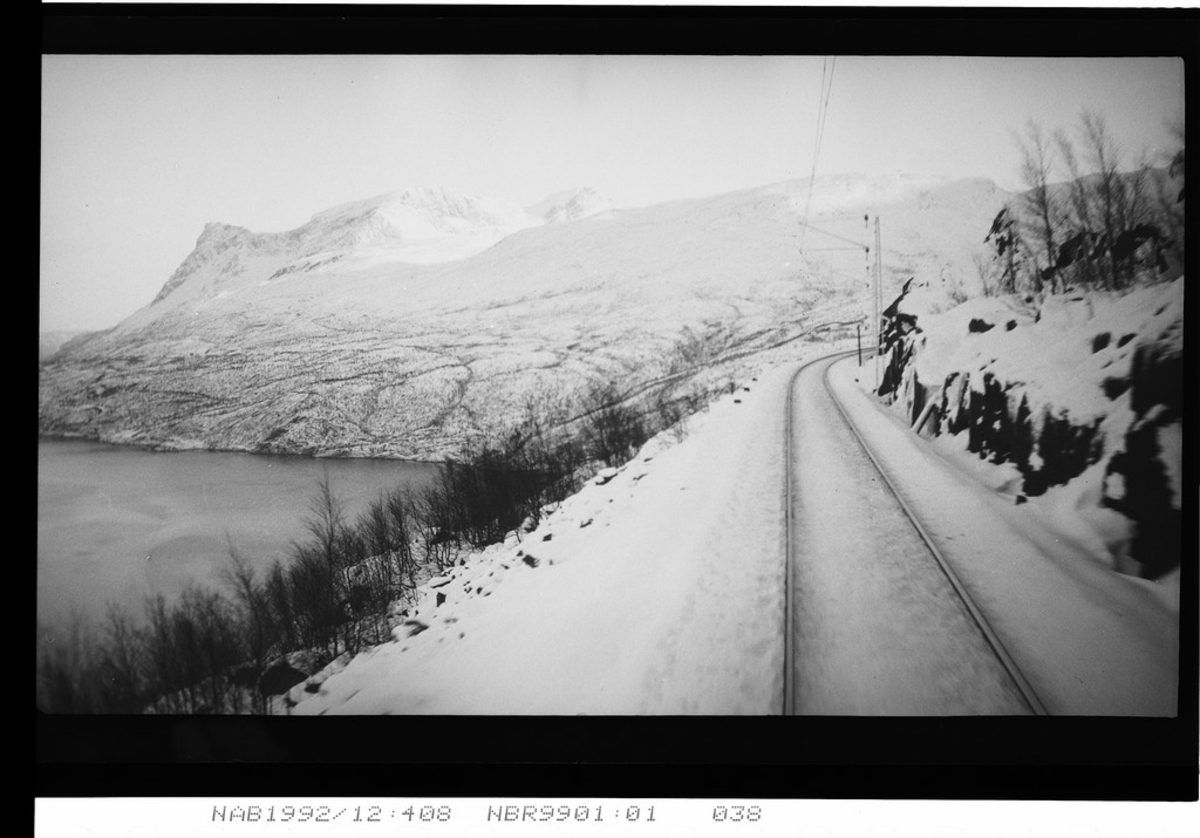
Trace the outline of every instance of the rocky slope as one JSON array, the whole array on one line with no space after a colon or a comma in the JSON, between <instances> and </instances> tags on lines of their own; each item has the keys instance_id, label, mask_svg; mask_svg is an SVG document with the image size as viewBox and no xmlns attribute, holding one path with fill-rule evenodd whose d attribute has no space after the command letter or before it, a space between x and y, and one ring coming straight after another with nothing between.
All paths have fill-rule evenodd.
<instances>
[{"instance_id":1,"label":"rocky slope","mask_svg":"<svg viewBox=\"0 0 1200 838\"><path fill-rule=\"evenodd\" d=\"M869 311L866 216L882 216L885 287L894 288L910 276L949 286L969 282L987 225L1007 196L988 181L845 177L793 182L637 209L618 210L589 189L553 197L533 210L431 188L394 193L323 211L295 231L261 234L223 224L210 224L154 301L111 330L69 347L40 369L39 426L41 432L168 448L198 447L311 454L429 458L450 454L476 435L510 427L532 408L569 416L574 398L593 381L612 381L622 393L638 393L663 380L686 388L688 373L704 368L702 387L736 375L738 358L829 329L853 330Z\"/></svg>"},{"instance_id":2,"label":"rocky slope","mask_svg":"<svg viewBox=\"0 0 1200 838\"><path fill-rule=\"evenodd\" d=\"M1069 526L1102 560L1121 571L1158 580L1179 568L1181 523L1184 278L1180 277L1121 292L1081 291L1035 297L1006 296L976 299L951 307L936 291L913 284L888 310L887 365L878 390L910 423L936 438L942 450L962 456L975 474L1017 504L1027 504Z\"/></svg>"}]
</instances>

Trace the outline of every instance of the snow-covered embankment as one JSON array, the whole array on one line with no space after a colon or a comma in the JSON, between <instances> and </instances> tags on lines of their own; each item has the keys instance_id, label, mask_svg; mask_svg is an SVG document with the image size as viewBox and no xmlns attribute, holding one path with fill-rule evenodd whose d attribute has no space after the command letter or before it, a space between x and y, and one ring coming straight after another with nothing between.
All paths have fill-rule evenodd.
<instances>
[{"instance_id":1,"label":"snow-covered embankment","mask_svg":"<svg viewBox=\"0 0 1200 838\"><path fill-rule=\"evenodd\" d=\"M1015 296L976 299L941 312L938 298L922 287L903 294L890 309L893 340L880 394L913 423L929 414L922 430L935 438L937 449L956 458L982 482L1055 525L1101 562L1121 572L1155 580L1169 589L1178 586L1181 493L1183 278L1123 293L1080 292L1027 300Z\"/></svg>"},{"instance_id":2,"label":"snow-covered embankment","mask_svg":"<svg viewBox=\"0 0 1200 838\"><path fill-rule=\"evenodd\" d=\"M857 399L890 402L893 408L867 424L875 447L887 455L923 522L938 534L985 611L1016 648L1010 650L1045 693L1052 712L1151 715L1174 714L1178 673L1179 577L1180 549L1182 279L1117 295L1092 293L1047 298L1039 304L1011 297L974 300L942 312L924 289L915 289L889 308L893 338L878 400L873 374L858 375Z\"/></svg>"},{"instance_id":3,"label":"snow-covered embankment","mask_svg":"<svg viewBox=\"0 0 1200 838\"><path fill-rule=\"evenodd\" d=\"M426 586L416 609L390 642L358 657L310 696L297 686L295 713L566 714L762 714L779 712L783 665L783 432L787 384L792 364L742 385L687 421L687 437L677 443L668 430L654 439L612 476L606 472L544 519L533 532L489 548Z\"/></svg>"}]
</instances>

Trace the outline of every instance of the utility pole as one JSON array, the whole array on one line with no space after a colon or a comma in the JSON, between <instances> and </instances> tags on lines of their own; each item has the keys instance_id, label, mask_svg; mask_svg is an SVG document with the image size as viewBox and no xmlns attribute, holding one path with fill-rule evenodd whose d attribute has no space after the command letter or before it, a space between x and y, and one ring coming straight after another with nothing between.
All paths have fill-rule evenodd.
<instances>
[{"instance_id":1,"label":"utility pole","mask_svg":"<svg viewBox=\"0 0 1200 838\"><path fill-rule=\"evenodd\" d=\"M875 352L875 388L877 393L880 383L880 365L881 337L880 333L882 293L881 284L882 268L881 264L880 225L878 214L875 219L875 255L874 278L874 306Z\"/></svg>"}]
</instances>

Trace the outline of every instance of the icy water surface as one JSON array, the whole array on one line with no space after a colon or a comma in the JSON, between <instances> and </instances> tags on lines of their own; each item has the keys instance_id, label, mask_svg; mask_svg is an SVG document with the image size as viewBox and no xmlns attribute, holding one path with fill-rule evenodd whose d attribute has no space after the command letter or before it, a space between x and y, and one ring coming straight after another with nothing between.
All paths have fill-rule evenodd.
<instances>
[{"instance_id":1,"label":"icy water surface","mask_svg":"<svg viewBox=\"0 0 1200 838\"><path fill-rule=\"evenodd\" d=\"M287 556L290 541L304 539L303 523L320 477L327 469L335 495L342 500L349 517L357 515L382 491L401 485L422 485L436 473L434 464L385 460L323 459L216 452L158 452L79 441L38 441L38 509L37 614L39 623L50 629L64 627L74 610L94 619L102 617L108 602L118 603L140 617L145 596L161 594L173 599L192 581L220 585L220 572L228 563L230 543L261 570Z\"/></svg>"}]
</instances>

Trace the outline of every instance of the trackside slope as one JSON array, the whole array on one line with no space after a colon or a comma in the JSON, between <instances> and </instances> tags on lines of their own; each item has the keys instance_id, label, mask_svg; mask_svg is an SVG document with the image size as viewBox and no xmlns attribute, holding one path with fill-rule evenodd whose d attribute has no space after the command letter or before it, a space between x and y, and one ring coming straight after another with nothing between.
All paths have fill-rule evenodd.
<instances>
[{"instance_id":1,"label":"trackside slope","mask_svg":"<svg viewBox=\"0 0 1200 838\"><path fill-rule=\"evenodd\" d=\"M783 663L783 435L787 385L794 362L742 384L688 421L686 438L678 442L664 431L607 480L608 472L562 504L530 534L489 548L428 585L414 613L395 632L396 639L354 659L310 696L300 687L292 692L298 714L764 714L780 712Z\"/></svg>"}]
</instances>

